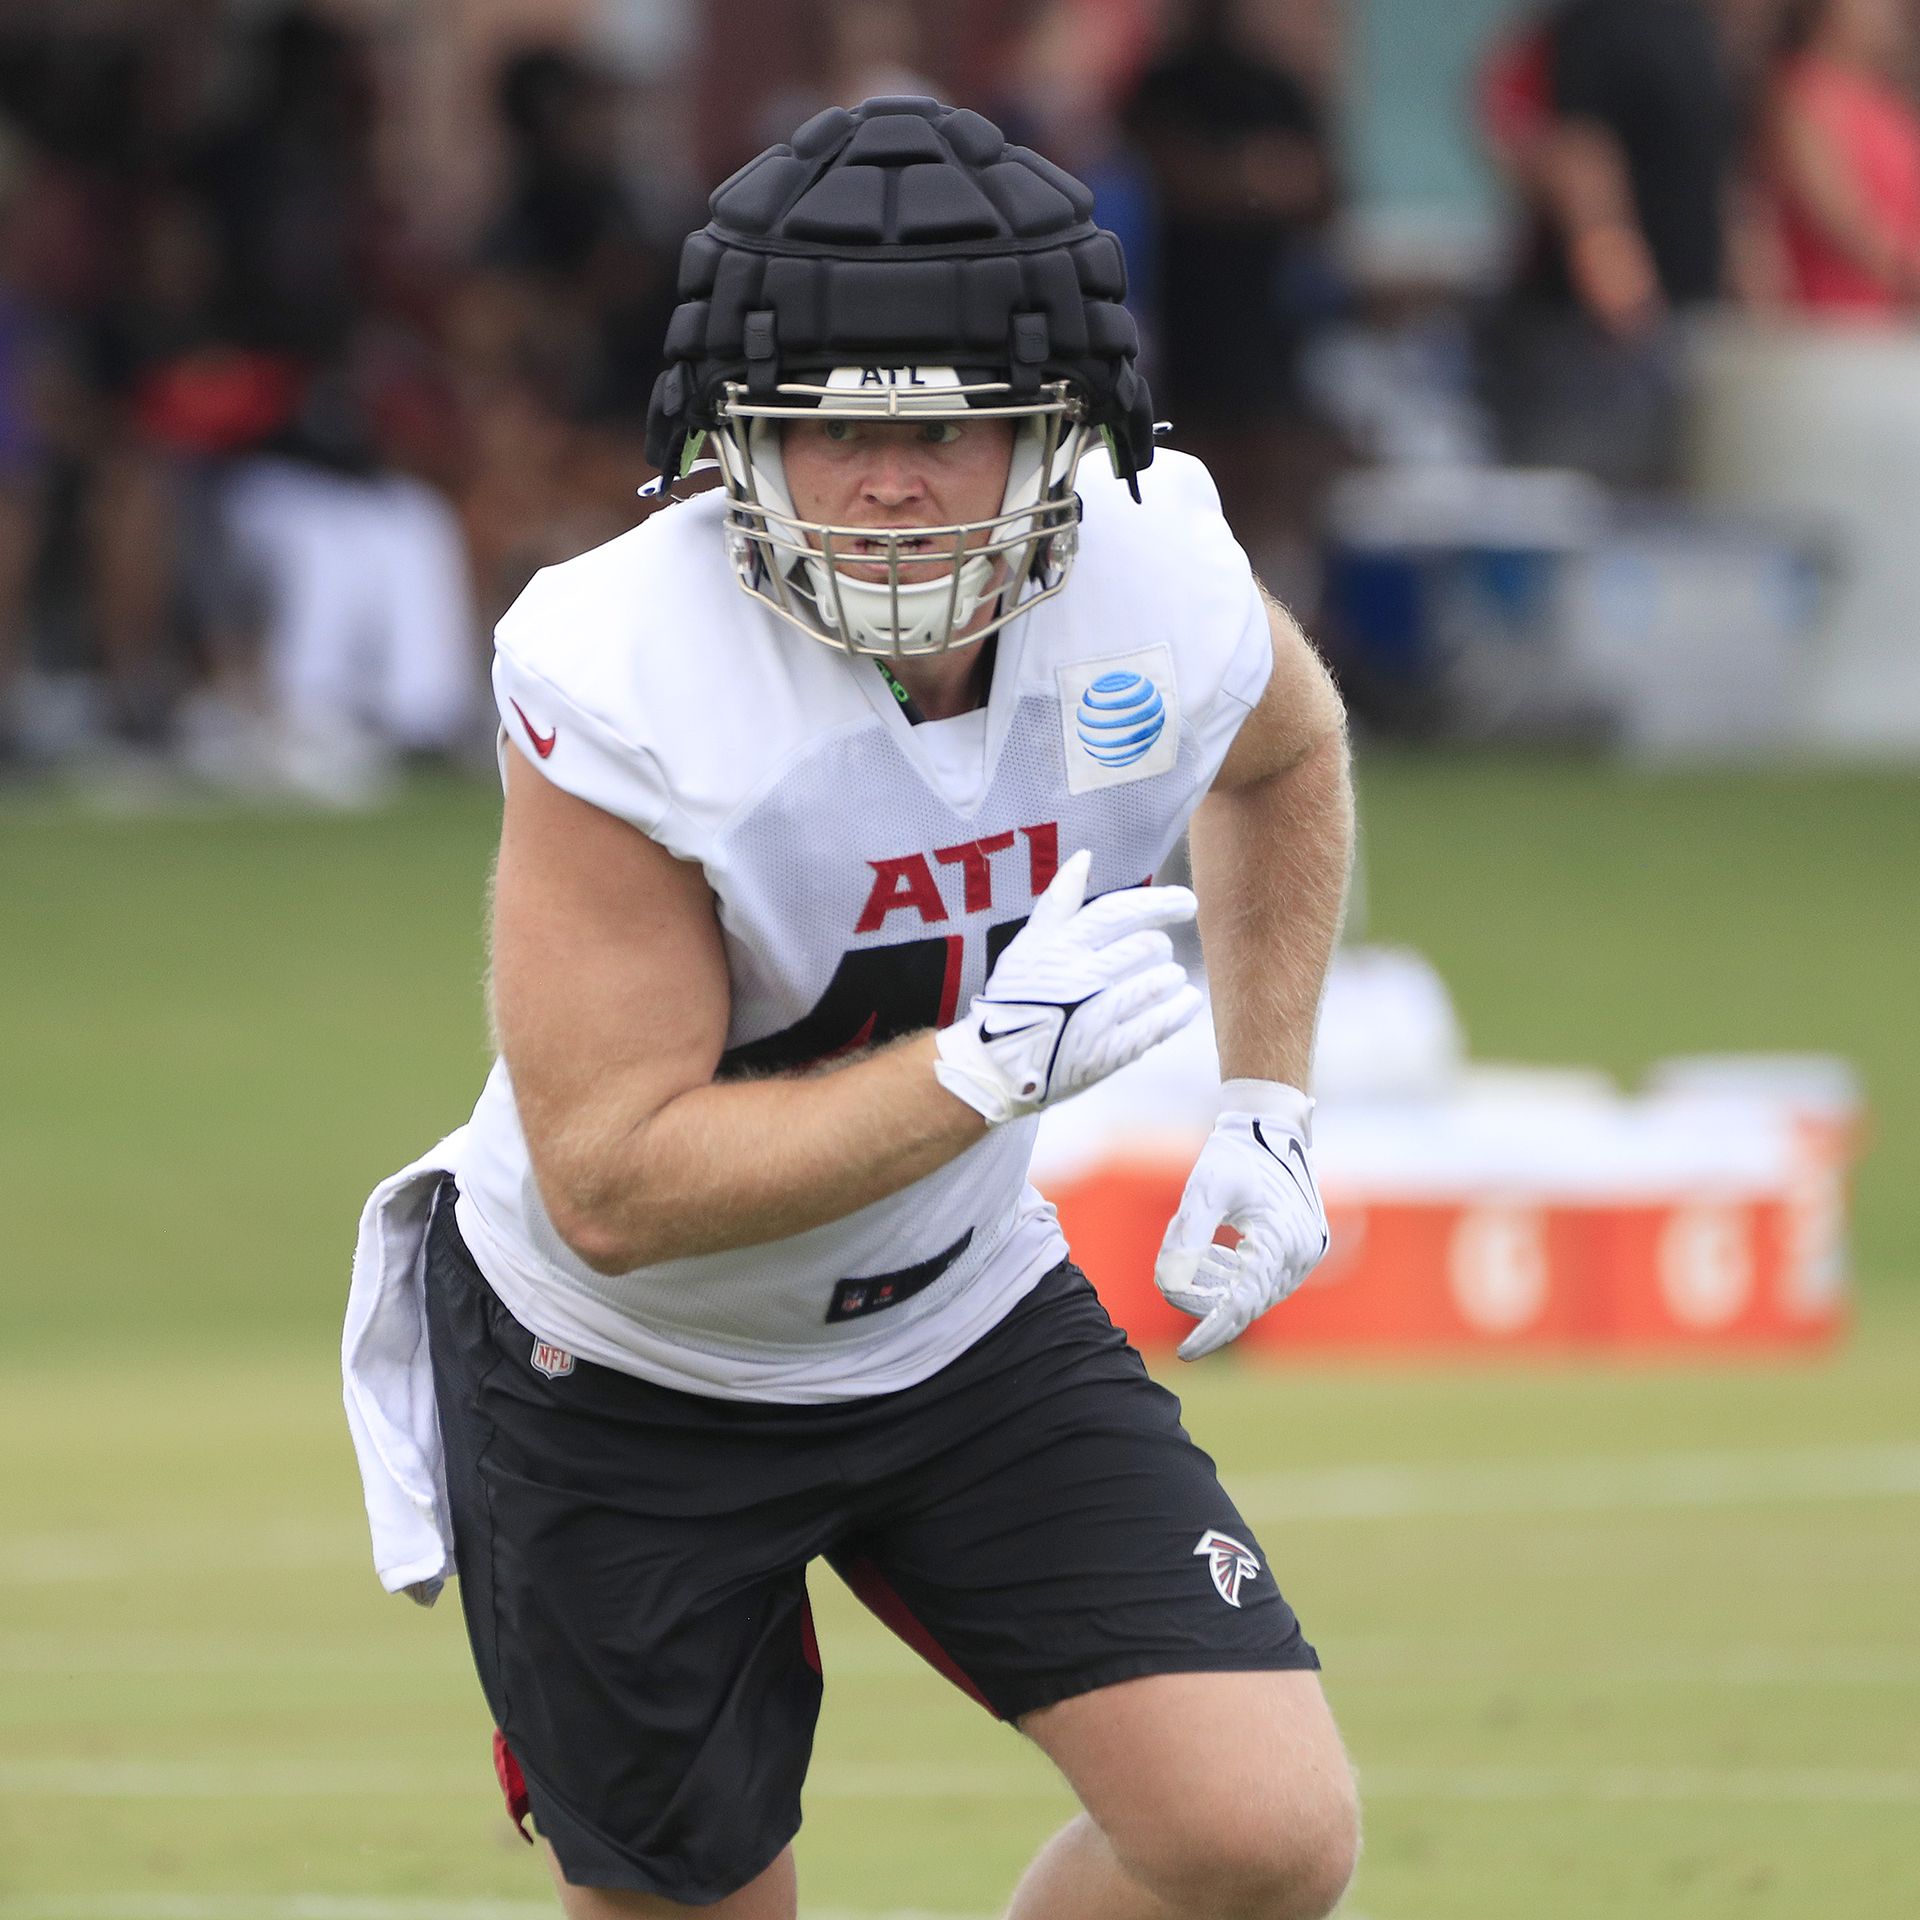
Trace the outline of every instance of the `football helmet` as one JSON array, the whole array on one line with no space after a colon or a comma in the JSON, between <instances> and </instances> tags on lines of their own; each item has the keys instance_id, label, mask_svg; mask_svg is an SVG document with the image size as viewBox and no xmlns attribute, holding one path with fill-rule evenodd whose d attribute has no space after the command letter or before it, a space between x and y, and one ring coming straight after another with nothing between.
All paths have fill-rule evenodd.
<instances>
[{"instance_id":1,"label":"football helmet","mask_svg":"<svg viewBox=\"0 0 1920 1920\"><path fill-rule=\"evenodd\" d=\"M1092 196L1078 180L1004 137L980 115L918 97L878 99L821 114L715 190L708 224L685 243L676 309L649 412L648 457L666 473L684 473L710 438L727 491L727 553L744 590L793 626L844 651L894 657L935 653L982 639L1062 587L1076 553L1075 468L1096 433L1128 482L1152 459L1152 401L1136 369L1137 335L1123 304L1126 270L1117 239L1092 223ZM789 490L780 437L787 422L823 415L863 421L1007 420L1014 426L1009 474L998 513L948 526L871 527L802 518Z\"/></svg>"}]
</instances>

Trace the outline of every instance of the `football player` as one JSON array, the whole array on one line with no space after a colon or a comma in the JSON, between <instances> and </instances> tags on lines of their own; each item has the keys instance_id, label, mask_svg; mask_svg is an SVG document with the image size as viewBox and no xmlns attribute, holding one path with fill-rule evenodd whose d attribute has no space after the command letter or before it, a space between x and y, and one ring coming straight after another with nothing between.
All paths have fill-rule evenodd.
<instances>
[{"instance_id":1,"label":"football player","mask_svg":"<svg viewBox=\"0 0 1920 1920\"><path fill-rule=\"evenodd\" d=\"M1328 1243L1310 1160L1309 1044L1350 860L1351 806L1340 702L1310 646L1254 580L1197 462L1155 446L1118 249L1081 184L971 112L899 97L823 113L721 186L685 250L649 452L673 476L710 448L723 482L533 581L498 629L504 816L493 905L492 1000L500 1055L469 1125L375 1198L349 1389L378 1525L379 1433L437 1421L417 1483L449 1543L510 1800L530 1810L573 1920L700 1910L732 1920L792 1920L794 1836L822 1682L804 1576L822 1558L941 1672L1051 1756L1085 1809L1042 1853L1012 1898L1023 1920L1300 1920L1336 1904L1356 1856L1355 1790L1307 1642L1264 1549L1081 1274L1025 1172L1038 1114L1157 1045L1199 1007L1166 930L1199 913L1225 1075L1218 1118L1159 1257L1162 1289L1197 1321L1181 1355L1212 1353L1297 1286ZM433 1391L379 1385L369 1327L400 1309L423 1286ZM1148 884L1190 825L1194 890ZM419 1240L385 1254L425 1181Z\"/></svg>"}]
</instances>

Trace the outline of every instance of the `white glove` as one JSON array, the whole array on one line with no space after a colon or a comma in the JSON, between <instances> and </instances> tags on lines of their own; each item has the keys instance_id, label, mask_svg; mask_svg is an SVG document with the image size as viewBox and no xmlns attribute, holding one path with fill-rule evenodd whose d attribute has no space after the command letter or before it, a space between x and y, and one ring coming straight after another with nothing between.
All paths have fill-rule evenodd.
<instances>
[{"instance_id":1,"label":"white glove","mask_svg":"<svg viewBox=\"0 0 1920 1920\"><path fill-rule=\"evenodd\" d=\"M1180 1359L1197 1360L1234 1340L1258 1317L1288 1297L1326 1253L1330 1240L1327 1218L1308 1161L1312 1099L1293 1087L1271 1081L1235 1080L1223 1084L1219 1116L1190 1176L1156 1262L1155 1283L1173 1306L1202 1320L1177 1349ZM1238 1230L1242 1239L1232 1248L1214 1244L1214 1232L1223 1223Z\"/></svg>"},{"instance_id":2,"label":"white glove","mask_svg":"<svg viewBox=\"0 0 1920 1920\"><path fill-rule=\"evenodd\" d=\"M1165 927L1192 919L1196 898L1186 887L1138 887L1111 892L1083 905L1092 854L1083 849L1064 863L994 968L967 1016L937 1033L935 1072L940 1084L995 1126L1067 1098L1136 1059L1192 1020L1204 1002L1176 961Z\"/></svg>"}]
</instances>

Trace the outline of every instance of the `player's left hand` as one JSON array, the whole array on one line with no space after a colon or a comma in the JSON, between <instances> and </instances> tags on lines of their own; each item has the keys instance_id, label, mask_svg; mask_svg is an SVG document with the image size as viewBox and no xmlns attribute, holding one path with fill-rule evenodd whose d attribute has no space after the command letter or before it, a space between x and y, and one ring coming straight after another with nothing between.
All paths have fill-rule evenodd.
<instances>
[{"instance_id":1,"label":"player's left hand","mask_svg":"<svg viewBox=\"0 0 1920 1920\"><path fill-rule=\"evenodd\" d=\"M1298 1089L1274 1081L1236 1080L1223 1084L1219 1118L1197 1161L1164 1239L1155 1270L1156 1285L1171 1304L1201 1320L1177 1350L1180 1358L1194 1361L1230 1343L1261 1315L1291 1295L1326 1252L1330 1241L1327 1219L1309 1163L1311 1099ZM1225 1224L1242 1236L1232 1248L1214 1244L1214 1233Z\"/></svg>"}]
</instances>

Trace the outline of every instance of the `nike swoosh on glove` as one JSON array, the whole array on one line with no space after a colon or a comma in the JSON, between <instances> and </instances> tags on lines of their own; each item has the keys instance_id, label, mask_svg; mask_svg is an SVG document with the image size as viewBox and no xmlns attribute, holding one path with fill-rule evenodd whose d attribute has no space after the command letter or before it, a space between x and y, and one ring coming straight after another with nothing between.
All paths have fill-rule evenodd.
<instances>
[{"instance_id":1,"label":"nike swoosh on glove","mask_svg":"<svg viewBox=\"0 0 1920 1920\"><path fill-rule=\"evenodd\" d=\"M1198 903L1185 887L1136 887L1084 900L1092 854L1082 849L1065 862L1037 902L1027 923L1008 945L966 1017L937 1033L935 1072L940 1084L994 1125L1037 1112L1129 1064L1190 1021L1204 1002L1176 960L1165 928L1192 919Z\"/></svg>"},{"instance_id":2,"label":"nike swoosh on glove","mask_svg":"<svg viewBox=\"0 0 1920 1920\"><path fill-rule=\"evenodd\" d=\"M1275 1081L1237 1080L1223 1084L1219 1118L1195 1165L1156 1261L1155 1281L1165 1299L1202 1322L1177 1348L1180 1359L1196 1360L1232 1342L1258 1317L1290 1296L1325 1254L1331 1241L1327 1219L1309 1163L1313 1101L1300 1090ZM1233 1248L1214 1244L1214 1232L1225 1223L1242 1235Z\"/></svg>"}]
</instances>

